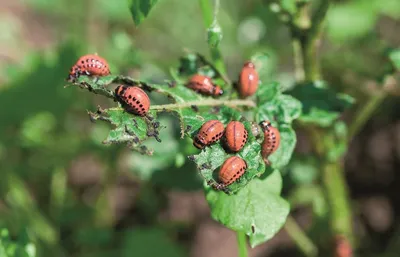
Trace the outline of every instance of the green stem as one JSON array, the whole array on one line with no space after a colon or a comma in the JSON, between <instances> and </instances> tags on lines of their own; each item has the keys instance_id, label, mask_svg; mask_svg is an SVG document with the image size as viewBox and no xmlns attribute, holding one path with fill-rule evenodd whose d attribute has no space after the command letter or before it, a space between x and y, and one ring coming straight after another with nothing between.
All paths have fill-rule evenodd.
<instances>
[{"instance_id":1,"label":"green stem","mask_svg":"<svg viewBox=\"0 0 400 257\"><path fill-rule=\"evenodd\" d=\"M157 105L153 105L149 108L152 110L172 110L188 108L192 108L192 106L226 106L230 107L245 106L253 108L256 107L256 103L251 100L226 100L208 99L204 99L206 100L196 101L192 101L181 103L171 104ZM107 109L109 110L121 110L123 109L119 107L116 107L112 108Z\"/></svg>"},{"instance_id":2,"label":"green stem","mask_svg":"<svg viewBox=\"0 0 400 257\"><path fill-rule=\"evenodd\" d=\"M362 105L358 110L354 116L355 118L349 126L348 137L349 142L356 134L358 134L361 129L370 118L373 113L379 106L385 98L387 96L386 92L378 92L380 93L375 93L368 101L366 105Z\"/></svg>"},{"instance_id":3,"label":"green stem","mask_svg":"<svg viewBox=\"0 0 400 257\"><path fill-rule=\"evenodd\" d=\"M313 257L317 256L318 252L317 248L311 240L305 233L297 223L292 216L288 216L284 227L288 234L303 254L308 257Z\"/></svg>"},{"instance_id":4,"label":"green stem","mask_svg":"<svg viewBox=\"0 0 400 257\"><path fill-rule=\"evenodd\" d=\"M238 248L239 252L238 257L246 257L248 256L247 247L246 238L246 234L244 232L238 231L237 234Z\"/></svg>"},{"instance_id":5,"label":"green stem","mask_svg":"<svg viewBox=\"0 0 400 257\"><path fill-rule=\"evenodd\" d=\"M333 163L329 162L325 162L323 166L323 180L326 191L327 197L330 204L331 214L331 224L332 232L336 235L343 235L351 241L349 242L353 242L352 224L351 211L349 201L349 196L347 187L341 165L337 162Z\"/></svg>"},{"instance_id":6,"label":"green stem","mask_svg":"<svg viewBox=\"0 0 400 257\"><path fill-rule=\"evenodd\" d=\"M334 234L342 234L352 241L352 219L348 193L343 173L343 169L340 162L340 158L334 161L328 159L329 152L336 147L334 135L330 128L325 129L309 126L307 128L315 150L321 160L321 165L323 181L331 213L331 229ZM294 50L295 65L298 83L305 82L313 82L322 78L321 72L319 66L320 62L317 54L323 25L328 10L331 2L330 0L321 0L315 11L311 19L308 11L308 5L302 6L297 14L289 24L292 34ZM306 23L309 19L312 23Z\"/></svg>"},{"instance_id":7,"label":"green stem","mask_svg":"<svg viewBox=\"0 0 400 257\"><path fill-rule=\"evenodd\" d=\"M215 9L213 9L212 5L210 1L211 0L199 0L199 2L205 27L207 29L211 26L214 21L215 23L217 18L216 16L218 12L217 8L219 8L219 0L215 0ZM213 61L214 65L220 73L226 76L226 70L225 65L223 61L221 52L219 47L210 47L210 54Z\"/></svg>"}]
</instances>

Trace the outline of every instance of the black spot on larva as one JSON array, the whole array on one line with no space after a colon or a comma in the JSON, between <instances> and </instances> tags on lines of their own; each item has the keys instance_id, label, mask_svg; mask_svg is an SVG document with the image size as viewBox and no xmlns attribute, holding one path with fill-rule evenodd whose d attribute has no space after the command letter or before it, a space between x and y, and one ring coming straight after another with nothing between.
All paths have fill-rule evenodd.
<instances>
[{"instance_id":1,"label":"black spot on larva","mask_svg":"<svg viewBox=\"0 0 400 257\"><path fill-rule=\"evenodd\" d=\"M145 111L144 107L143 109L142 107L142 111Z\"/></svg>"},{"instance_id":2,"label":"black spot on larva","mask_svg":"<svg viewBox=\"0 0 400 257\"><path fill-rule=\"evenodd\" d=\"M215 140L215 137L212 137L212 140Z\"/></svg>"},{"instance_id":3,"label":"black spot on larva","mask_svg":"<svg viewBox=\"0 0 400 257\"><path fill-rule=\"evenodd\" d=\"M84 61L82 59L81 63L84 64Z\"/></svg>"},{"instance_id":4,"label":"black spot on larva","mask_svg":"<svg viewBox=\"0 0 400 257\"><path fill-rule=\"evenodd\" d=\"M133 97L130 95L127 97L130 99Z\"/></svg>"},{"instance_id":5,"label":"black spot on larva","mask_svg":"<svg viewBox=\"0 0 400 257\"><path fill-rule=\"evenodd\" d=\"M136 101L136 98L134 96L132 100L135 101Z\"/></svg>"},{"instance_id":6,"label":"black spot on larva","mask_svg":"<svg viewBox=\"0 0 400 257\"><path fill-rule=\"evenodd\" d=\"M140 104L139 107L143 107L143 104Z\"/></svg>"},{"instance_id":7,"label":"black spot on larva","mask_svg":"<svg viewBox=\"0 0 400 257\"><path fill-rule=\"evenodd\" d=\"M138 104L141 102L138 100L135 102Z\"/></svg>"}]
</instances>

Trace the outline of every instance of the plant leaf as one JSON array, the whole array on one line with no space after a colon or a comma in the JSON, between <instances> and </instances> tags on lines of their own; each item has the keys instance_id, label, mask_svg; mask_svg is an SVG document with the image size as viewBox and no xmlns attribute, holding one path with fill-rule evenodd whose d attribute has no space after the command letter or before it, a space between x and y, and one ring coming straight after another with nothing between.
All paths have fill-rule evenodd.
<instances>
[{"instance_id":1,"label":"plant leaf","mask_svg":"<svg viewBox=\"0 0 400 257\"><path fill-rule=\"evenodd\" d=\"M251 126L250 122L244 121L243 123L249 135L245 146L236 154L228 154L223 147L221 141L215 144L202 150L199 154L190 157L196 164L202 177L207 181L215 181L214 176L214 171L220 167L227 158L236 155L242 158L247 164L247 169L243 176L236 182L227 187L231 194L235 193L241 189L256 176L259 176L265 172L265 165L260 154L260 145L252 134L251 131ZM226 124L232 120L239 120L226 116L223 118L219 117L220 120Z\"/></svg>"},{"instance_id":2,"label":"plant leaf","mask_svg":"<svg viewBox=\"0 0 400 257\"><path fill-rule=\"evenodd\" d=\"M251 246L254 247L266 241L272 237L280 230L284 223L289 212L289 205L284 199L279 196L282 186L282 179L279 171L276 170L266 178L262 179L255 179L236 194L234 195L229 195L207 188L206 197L211 209L212 217L226 226L236 231L242 231L249 235Z\"/></svg>"},{"instance_id":3,"label":"plant leaf","mask_svg":"<svg viewBox=\"0 0 400 257\"><path fill-rule=\"evenodd\" d=\"M146 17L147 17L150 11L154 6L157 2L157 0L128 0L129 8L132 17L137 27Z\"/></svg>"},{"instance_id":4,"label":"plant leaf","mask_svg":"<svg viewBox=\"0 0 400 257\"><path fill-rule=\"evenodd\" d=\"M333 124L333 123L345 109L350 107L354 103L354 99L350 96L345 94L339 94L337 93L322 82L316 82L297 86L289 93L300 101L303 105L302 115L300 116L299 120L305 123L310 123L318 125L322 127L327 127Z\"/></svg>"},{"instance_id":5,"label":"plant leaf","mask_svg":"<svg viewBox=\"0 0 400 257\"><path fill-rule=\"evenodd\" d=\"M400 48L398 49L392 50L389 54L389 58L393 64L394 67L398 70L400 70Z\"/></svg>"},{"instance_id":6,"label":"plant leaf","mask_svg":"<svg viewBox=\"0 0 400 257\"><path fill-rule=\"evenodd\" d=\"M125 232L122 249L122 256L132 256L132 252L136 256L155 256L176 257L185 256L183 249L176 243L175 243L167 233L160 229L155 227L151 228L140 228L140 227L133 230Z\"/></svg>"}]
</instances>

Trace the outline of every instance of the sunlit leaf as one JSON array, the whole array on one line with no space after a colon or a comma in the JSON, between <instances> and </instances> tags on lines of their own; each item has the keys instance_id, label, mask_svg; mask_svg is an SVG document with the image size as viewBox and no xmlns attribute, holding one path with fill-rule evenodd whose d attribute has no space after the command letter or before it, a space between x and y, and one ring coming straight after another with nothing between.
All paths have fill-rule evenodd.
<instances>
[{"instance_id":1,"label":"sunlit leaf","mask_svg":"<svg viewBox=\"0 0 400 257\"><path fill-rule=\"evenodd\" d=\"M236 194L232 195L228 195L208 188L206 193L206 197L211 209L212 217L226 226L236 231L241 231L250 236L250 241L252 248L266 241L272 237L280 230L284 223L289 212L289 204L279 196L282 186L282 179L279 171L275 171L266 178L260 179L255 179Z\"/></svg>"}]
</instances>

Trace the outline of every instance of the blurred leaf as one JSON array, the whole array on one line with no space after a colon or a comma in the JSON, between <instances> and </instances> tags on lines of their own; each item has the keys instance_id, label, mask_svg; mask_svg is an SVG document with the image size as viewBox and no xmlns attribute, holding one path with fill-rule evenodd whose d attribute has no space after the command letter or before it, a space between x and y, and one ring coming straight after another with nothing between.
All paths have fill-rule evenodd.
<instances>
[{"instance_id":1,"label":"blurred leaf","mask_svg":"<svg viewBox=\"0 0 400 257\"><path fill-rule=\"evenodd\" d=\"M39 146L46 144L51 138L51 132L54 128L56 124L56 119L51 113L47 112L40 112L33 116L26 119L23 123L21 131L21 139L24 146L32 147Z\"/></svg>"},{"instance_id":2,"label":"blurred leaf","mask_svg":"<svg viewBox=\"0 0 400 257\"><path fill-rule=\"evenodd\" d=\"M128 0L129 7L131 14L132 17L137 27L146 17L147 17L150 11L154 6L157 2L159 0Z\"/></svg>"},{"instance_id":3,"label":"blurred leaf","mask_svg":"<svg viewBox=\"0 0 400 257\"><path fill-rule=\"evenodd\" d=\"M172 257L176 257L185 256L185 253L178 244L172 241L170 236L160 229L156 228L141 228L139 227L126 233L122 245L122 257L139 256L155 256Z\"/></svg>"},{"instance_id":4,"label":"blurred leaf","mask_svg":"<svg viewBox=\"0 0 400 257\"><path fill-rule=\"evenodd\" d=\"M36 253L36 247L29 239L27 234L25 230L18 236L17 241L10 238L9 232L5 227L0 230L0 257L33 257L37 256Z\"/></svg>"},{"instance_id":5,"label":"blurred leaf","mask_svg":"<svg viewBox=\"0 0 400 257\"><path fill-rule=\"evenodd\" d=\"M288 12L293 15L294 14L297 12L297 8L296 3L297 0L280 0L282 8Z\"/></svg>"},{"instance_id":6,"label":"blurred leaf","mask_svg":"<svg viewBox=\"0 0 400 257\"><path fill-rule=\"evenodd\" d=\"M390 52L389 57L395 68L400 71L400 49L395 49Z\"/></svg>"},{"instance_id":7,"label":"blurred leaf","mask_svg":"<svg viewBox=\"0 0 400 257\"><path fill-rule=\"evenodd\" d=\"M279 171L275 171L265 179L255 179L236 194L234 195L229 195L207 188L206 197L211 209L213 218L229 228L238 231L242 231L249 235L251 246L254 247L266 241L275 235L281 228L284 224L289 211L289 204L279 196L282 186L282 180Z\"/></svg>"},{"instance_id":8,"label":"blurred leaf","mask_svg":"<svg viewBox=\"0 0 400 257\"><path fill-rule=\"evenodd\" d=\"M247 162L247 170L239 180L228 186L230 193L234 193L241 189L256 176L259 176L265 172L265 166L260 153L261 146L255 139L251 132L251 124L248 122L243 122L247 131L249 132L247 142L243 149L239 151L237 155ZM210 147L207 147L198 154L193 156L192 157L196 164L201 174L205 179L207 181L214 181L213 174L216 169L222 165L224 161L234 155L226 153L221 144L215 144ZM226 118L225 117L226 123L232 119Z\"/></svg>"},{"instance_id":9,"label":"blurred leaf","mask_svg":"<svg viewBox=\"0 0 400 257\"><path fill-rule=\"evenodd\" d=\"M361 37L372 31L378 18L376 4L375 6L374 1L369 1L358 0L354 1L349 1L344 3L333 5L328 13L327 18L327 31L329 36L334 40L340 42L356 39Z\"/></svg>"},{"instance_id":10,"label":"blurred leaf","mask_svg":"<svg viewBox=\"0 0 400 257\"><path fill-rule=\"evenodd\" d=\"M351 96L337 93L322 82L316 82L303 85L299 85L289 92L293 96L302 102L303 106L302 114L299 119L301 122L315 124L323 127L327 127L331 125L345 109L350 107L354 103L354 99Z\"/></svg>"},{"instance_id":11,"label":"blurred leaf","mask_svg":"<svg viewBox=\"0 0 400 257\"><path fill-rule=\"evenodd\" d=\"M290 176L291 180L296 184L309 184L316 180L316 179L318 175L318 163L316 159L311 156L306 156L302 158L294 158L294 160L289 164Z\"/></svg>"},{"instance_id":12,"label":"blurred leaf","mask_svg":"<svg viewBox=\"0 0 400 257\"><path fill-rule=\"evenodd\" d=\"M293 208L301 206L310 205L313 207L313 213L318 217L324 217L328 212L328 208L329 208L325 199L324 191L322 189L319 185L308 184L306 185L302 185L295 187L289 195L288 200Z\"/></svg>"}]
</instances>

